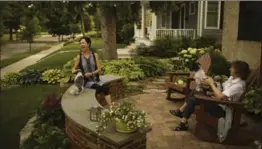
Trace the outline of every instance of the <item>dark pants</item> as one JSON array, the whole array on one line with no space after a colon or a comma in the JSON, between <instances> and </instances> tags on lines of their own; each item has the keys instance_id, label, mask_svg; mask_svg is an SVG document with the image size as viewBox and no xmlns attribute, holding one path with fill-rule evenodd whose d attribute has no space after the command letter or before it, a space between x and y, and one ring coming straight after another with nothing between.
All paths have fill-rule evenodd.
<instances>
[{"instance_id":1,"label":"dark pants","mask_svg":"<svg viewBox=\"0 0 262 149\"><path fill-rule=\"evenodd\" d=\"M204 103L205 109L205 111L209 113L211 115L218 118L223 117L225 116L225 112L218 104L214 103ZM183 113L183 117L187 119L192 115L192 112L193 114L195 110L195 106L199 105L201 103L193 96L189 96L187 99L186 104L187 102L187 104Z\"/></svg>"},{"instance_id":2,"label":"dark pants","mask_svg":"<svg viewBox=\"0 0 262 149\"><path fill-rule=\"evenodd\" d=\"M91 88L96 90L96 94L98 94L102 93L106 96L109 95L109 88L106 86L101 86L97 84L93 84L91 87Z\"/></svg>"}]
</instances>

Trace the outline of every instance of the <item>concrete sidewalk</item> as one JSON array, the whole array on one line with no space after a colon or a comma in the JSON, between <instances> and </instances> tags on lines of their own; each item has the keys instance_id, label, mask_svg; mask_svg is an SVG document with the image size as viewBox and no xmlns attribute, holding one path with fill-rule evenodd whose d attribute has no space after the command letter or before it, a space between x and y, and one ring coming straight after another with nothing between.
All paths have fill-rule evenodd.
<instances>
[{"instance_id":1,"label":"concrete sidewalk","mask_svg":"<svg viewBox=\"0 0 262 149\"><path fill-rule=\"evenodd\" d=\"M1 77L2 77L8 73L13 72L18 72L27 67L34 64L39 60L44 57L58 50L63 47L64 42L54 46L47 50L44 50L34 55L28 57L12 64L8 66L1 69Z\"/></svg>"}]
</instances>

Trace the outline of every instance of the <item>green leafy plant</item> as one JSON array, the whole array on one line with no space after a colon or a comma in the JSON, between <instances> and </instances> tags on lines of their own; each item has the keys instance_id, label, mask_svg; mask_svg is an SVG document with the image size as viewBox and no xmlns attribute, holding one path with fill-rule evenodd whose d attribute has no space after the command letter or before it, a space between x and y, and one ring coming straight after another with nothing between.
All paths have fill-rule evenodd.
<instances>
[{"instance_id":1,"label":"green leafy plant","mask_svg":"<svg viewBox=\"0 0 262 149\"><path fill-rule=\"evenodd\" d=\"M20 74L18 73L10 73L6 74L3 78L3 81L9 85L12 85L19 84L20 76Z\"/></svg>"},{"instance_id":2,"label":"green leafy plant","mask_svg":"<svg viewBox=\"0 0 262 149\"><path fill-rule=\"evenodd\" d=\"M128 129L134 129L143 128L147 126L148 126L147 117L146 113L144 111L136 109L134 104L130 102L126 101L125 101L121 103L114 103L110 106L109 110L105 111L102 112L100 120L96 130L97 130L98 133L100 133L104 131L109 123L115 120L117 121L121 121L126 124Z\"/></svg>"},{"instance_id":3,"label":"green leafy plant","mask_svg":"<svg viewBox=\"0 0 262 149\"><path fill-rule=\"evenodd\" d=\"M143 71L146 77L149 77L160 76L164 75L168 68L162 63L157 59L152 57L135 57L134 59L135 63L139 65L139 66Z\"/></svg>"},{"instance_id":4,"label":"green leafy plant","mask_svg":"<svg viewBox=\"0 0 262 149\"><path fill-rule=\"evenodd\" d=\"M217 45L216 44L216 39L215 38L205 37L199 37L194 40L195 43L195 47L198 48L203 48L213 46Z\"/></svg>"},{"instance_id":5,"label":"green leafy plant","mask_svg":"<svg viewBox=\"0 0 262 149\"><path fill-rule=\"evenodd\" d=\"M125 79L134 81L137 80L143 79L145 76L144 72L143 71L139 66L140 65L136 64L134 60L125 59L121 59L119 60L103 61L102 66L102 74L108 74L124 76L125 78Z\"/></svg>"},{"instance_id":6,"label":"green leafy plant","mask_svg":"<svg viewBox=\"0 0 262 149\"><path fill-rule=\"evenodd\" d=\"M45 70L29 70L22 72L20 77L19 84L24 85L30 85L40 83L42 82L41 78L42 76L42 72Z\"/></svg>"},{"instance_id":7,"label":"green leafy plant","mask_svg":"<svg viewBox=\"0 0 262 149\"><path fill-rule=\"evenodd\" d=\"M209 52L211 57L212 62L210 66L209 75L224 75L229 76L230 74L229 67L230 69L230 62L228 61L227 60L222 54L220 50L212 50Z\"/></svg>"},{"instance_id":8,"label":"green leafy plant","mask_svg":"<svg viewBox=\"0 0 262 149\"><path fill-rule=\"evenodd\" d=\"M63 66L62 73L63 78L60 80L60 82L65 83L72 82L74 78L75 75L72 73L72 69L74 61L75 60L71 60L69 61Z\"/></svg>"},{"instance_id":9,"label":"green leafy plant","mask_svg":"<svg viewBox=\"0 0 262 149\"><path fill-rule=\"evenodd\" d=\"M68 149L68 142L69 140L66 135L64 130L57 127L45 124L43 124L38 126L33 130L32 134L29 139L26 140L22 146L22 149L59 149L57 148L64 149Z\"/></svg>"},{"instance_id":10,"label":"green leafy plant","mask_svg":"<svg viewBox=\"0 0 262 149\"><path fill-rule=\"evenodd\" d=\"M7 88L9 85L5 80L1 78L0 82L1 80L0 84L1 86L0 90Z\"/></svg>"},{"instance_id":11,"label":"green leafy plant","mask_svg":"<svg viewBox=\"0 0 262 149\"><path fill-rule=\"evenodd\" d=\"M252 114L259 115L259 113L262 117L262 87L258 88L256 88L252 89L246 93L245 97L244 97L243 102L245 105L245 109L250 113L254 113Z\"/></svg>"},{"instance_id":12,"label":"green leafy plant","mask_svg":"<svg viewBox=\"0 0 262 149\"><path fill-rule=\"evenodd\" d=\"M68 141L69 141L65 133L64 122L64 114L61 107L61 96L54 93L49 95L44 99L44 100L41 107L37 110L37 118L35 122L34 123L34 128L32 133L29 137L22 145L21 149L53 149L67 149L68 147Z\"/></svg>"},{"instance_id":13,"label":"green leafy plant","mask_svg":"<svg viewBox=\"0 0 262 149\"><path fill-rule=\"evenodd\" d=\"M208 48L204 48L198 49L194 48L190 48L183 50L179 53L179 58L180 56L183 65L189 68L190 67L192 63L196 62L200 56L204 55L204 54L212 49L212 47Z\"/></svg>"},{"instance_id":14,"label":"green leafy plant","mask_svg":"<svg viewBox=\"0 0 262 149\"><path fill-rule=\"evenodd\" d=\"M62 71L63 70L57 69L51 69L44 71L42 74L42 80L47 82L49 84L53 84L60 83L61 79L65 78L64 77L64 75Z\"/></svg>"}]
</instances>

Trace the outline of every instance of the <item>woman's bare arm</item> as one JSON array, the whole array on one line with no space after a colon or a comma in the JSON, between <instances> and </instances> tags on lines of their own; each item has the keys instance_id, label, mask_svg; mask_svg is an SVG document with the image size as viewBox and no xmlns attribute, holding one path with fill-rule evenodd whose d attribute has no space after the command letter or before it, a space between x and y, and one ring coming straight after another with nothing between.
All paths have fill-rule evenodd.
<instances>
[{"instance_id":1,"label":"woman's bare arm","mask_svg":"<svg viewBox=\"0 0 262 149\"><path fill-rule=\"evenodd\" d=\"M97 74L101 72L101 62L97 53L95 53L95 55L97 66L97 70L91 73L96 74Z\"/></svg>"},{"instance_id":2,"label":"woman's bare arm","mask_svg":"<svg viewBox=\"0 0 262 149\"><path fill-rule=\"evenodd\" d=\"M76 73L78 70L80 60L80 56L78 55L74 60L74 64L72 69L72 73Z\"/></svg>"}]
</instances>

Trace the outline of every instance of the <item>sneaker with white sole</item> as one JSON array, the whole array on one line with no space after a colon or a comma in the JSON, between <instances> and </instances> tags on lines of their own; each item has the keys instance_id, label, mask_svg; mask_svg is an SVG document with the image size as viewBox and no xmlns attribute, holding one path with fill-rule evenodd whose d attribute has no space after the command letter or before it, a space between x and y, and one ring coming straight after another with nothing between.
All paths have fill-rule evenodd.
<instances>
[{"instance_id":1,"label":"sneaker with white sole","mask_svg":"<svg viewBox=\"0 0 262 149\"><path fill-rule=\"evenodd\" d=\"M83 85L84 87L84 77L81 72L78 72L75 78L75 86L78 88L79 92L79 93L83 91L84 89Z\"/></svg>"}]
</instances>

